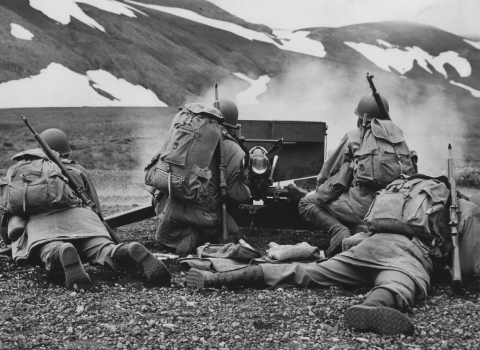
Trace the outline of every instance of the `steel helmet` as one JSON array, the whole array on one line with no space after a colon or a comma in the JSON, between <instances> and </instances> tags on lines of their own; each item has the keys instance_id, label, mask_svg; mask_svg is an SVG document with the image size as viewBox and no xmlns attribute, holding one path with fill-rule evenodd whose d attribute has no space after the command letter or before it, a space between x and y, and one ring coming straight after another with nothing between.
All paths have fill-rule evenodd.
<instances>
[{"instance_id":1,"label":"steel helmet","mask_svg":"<svg viewBox=\"0 0 480 350\"><path fill-rule=\"evenodd\" d=\"M383 114L377 104L374 97L370 95L366 95L359 102L357 108L355 109L355 113L358 117L362 117L366 112L367 116L367 119L370 120L374 118L377 119L387 119L388 117ZM385 106L388 112L389 110L389 105L387 99L382 96L382 100Z\"/></svg>"},{"instance_id":2,"label":"steel helmet","mask_svg":"<svg viewBox=\"0 0 480 350\"><path fill-rule=\"evenodd\" d=\"M51 149L58 152L63 156L68 156L72 151L70 147L68 139L64 132L59 129L53 128L43 131L40 135Z\"/></svg>"},{"instance_id":3,"label":"steel helmet","mask_svg":"<svg viewBox=\"0 0 480 350\"><path fill-rule=\"evenodd\" d=\"M229 100L221 99L217 101L216 101L214 105L215 107L218 103L219 104L218 108L221 112L224 118L224 120L223 125L232 128L236 128L237 123L238 119L238 109L235 103Z\"/></svg>"}]
</instances>

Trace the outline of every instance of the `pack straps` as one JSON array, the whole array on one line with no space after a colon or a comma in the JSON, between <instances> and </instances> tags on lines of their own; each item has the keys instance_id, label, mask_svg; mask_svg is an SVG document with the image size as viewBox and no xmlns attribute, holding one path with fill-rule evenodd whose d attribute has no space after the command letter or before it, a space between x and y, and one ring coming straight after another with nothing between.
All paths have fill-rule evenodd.
<instances>
[{"instance_id":1,"label":"pack straps","mask_svg":"<svg viewBox=\"0 0 480 350\"><path fill-rule=\"evenodd\" d=\"M28 184L32 182L32 180L28 180L24 174L22 173L20 176L24 184L23 190L24 188L23 195L23 210L25 214L26 212L26 206L27 198Z\"/></svg>"},{"instance_id":2,"label":"pack straps","mask_svg":"<svg viewBox=\"0 0 480 350\"><path fill-rule=\"evenodd\" d=\"M172 172L169 163L165 162L166 169L168 176L167 180L168 186L168 195L167 200L164 206L163 214L165 215L171 201L172 194L171 193L171 184Z\"/></svg>"}]
</instances>

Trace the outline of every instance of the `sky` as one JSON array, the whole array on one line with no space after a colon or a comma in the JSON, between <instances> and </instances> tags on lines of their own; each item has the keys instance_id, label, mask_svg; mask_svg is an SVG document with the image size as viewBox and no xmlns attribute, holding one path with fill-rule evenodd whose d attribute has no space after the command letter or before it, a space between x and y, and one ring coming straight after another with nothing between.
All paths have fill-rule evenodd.
<instances>
[{"instance_id":1,"label":"sky","mask_svg":"<svg viewBox=\"0 0 480 350\"><path fill-rule=\"evenodd\" d=\"M480 40L480 0L243 0L239 1L229 0L208 0L227 11L249 22L266 24L274 29L298 29L312 27L336 27L353 24L393 20L402 20L416 22L435 26L446 31L471 39Z\"/></svg>"}]
</instances>

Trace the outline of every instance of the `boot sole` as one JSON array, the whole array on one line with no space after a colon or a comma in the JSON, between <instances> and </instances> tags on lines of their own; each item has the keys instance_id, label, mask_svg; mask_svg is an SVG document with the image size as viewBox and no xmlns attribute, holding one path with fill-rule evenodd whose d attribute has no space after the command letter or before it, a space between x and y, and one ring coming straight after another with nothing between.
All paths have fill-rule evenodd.
<instances>
[{"instance_id":1,"label":"boot sole","mask_svg":"<svg viewBox=\"0 0 480 350\"><path fill-rule=\"evenodd\" d=\"M187 281L187 287L189 288L196 289L200 289L205 288L204 277L201 271L194 268L193 268L188 271L186 275Z\"/></svg>"},{"instance_id":2,"label":"boot sole","mask_svg":"<svg viewBox=\"0 0 480 350\"><path fill-rule=\"evenodd\" d=\"M412 335L414 331L414 326L411 320L404 314L392 308L386 307L371 307L360 305L349 308L345 314L344 322L346 326L359 331L370 331L378 334L387 335L403 334L408 335Z\"/></svg>"},{"instance_id":3,"label":"boot sole","mask_svg":"<svg viewBox=\"0 0 480 350\"><path fill-rule=\"evenodd\" d=\"M170 274L165 264L153 256L142 244L135 243L130 246L130 255L135 262L141 267L147 278L149 282L155 285L160 285L170 283Z\"/></svg>"},{"instance_id":4,"label":"boot sole","mask_svg":"<svg viewBox=\"0 0 480 350\"><path fill-rule=\"evenodd\" d=\"M76 250L73 246L68 246L60 251L60 260L65 272L66 287L70 287L76 284L78 285L91 283L90 277L86 272Z\"/></svg>"}]
</instances>

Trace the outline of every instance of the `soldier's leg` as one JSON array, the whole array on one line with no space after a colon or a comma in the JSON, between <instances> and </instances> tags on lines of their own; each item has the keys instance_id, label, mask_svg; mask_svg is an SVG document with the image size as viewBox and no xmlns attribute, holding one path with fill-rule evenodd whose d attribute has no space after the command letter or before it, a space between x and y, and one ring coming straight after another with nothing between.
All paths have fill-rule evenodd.
<instances>
[{"instance_id":1,"label":"soldier's leg","mask_svg":"<svg viewBox=\"0 0 480 350\"><path fill-rule=\"evenodd\" d=\"M346 326L362 331L371 331L376 333L389 335L396 334L413 334L414 326L408 316L398 310L404 309L413 305L415 290L415 282L407 275L401 272L392 270L370 270L375 286L365 299L363 304L354 306L348 309L345 315L345 322Z\"/></svg>"},{"instance_id":2,"label":"soldier's leg","mask_svg":"<svg viewBox=\"0 0 480 350\"><path fill-rule=\"evenodd\" d=\"M222 286L233 287L243 286L254 287L284 287L302 286L306 287L321 286L326 287L336 285L367 285L370 278L368 271L369 270L334 260L329 260L318 264L314 263L304 264L300 263L284 264L263 264L223 273L214 273L207 271L202 271L195 269L191 269L187 274L187 286L195 288L221 288Z\"/></svg>"},{"instance_id":3,"label":"soldier's leg","mask_svg":"<svg viewBox=\"0 0 480 350\"><path fill-rule=\"evenodd\" d=\"M330 245L326 253L328 257L333 256L341 251L341 246L343 239L351 236L350 230L325 208L321 206L317 200L317 195L315 191L312 191L299 201L299 211L302 217L309 222L319 228L330 237Z\"/></svg>"},{"instance_id":4,"label":"soldier's leg","mask_svg":"<svg viewBox=\"0 0 480 350\"><path fill-rule=\"evenodd\" d=\"M78 240L75 244L79 253L83 260L96 264L103 265L107 265L114 269L125 270L129 270L138 267L142 269L150 283L157 285L165 284L170 282L170 275L165 265L159 260L140 243L134 242L123 244L115 245L112 241L105 237L94 238Z\"/></svg>"},{"instance_id":5,"label":"soldier's leg","mask_svg":"<svg viewBox=\"0 0 480 350\"><path fill-rule=\"evenodd\" d=\"M60 241L48 242L39 248L39 256L48 271L53 271L57 270L59 271L64 270L67 287L77 284L90 283L90 279L84 268L77 251L71 243L67 243Z\"/></svg>"}]
</instances>

